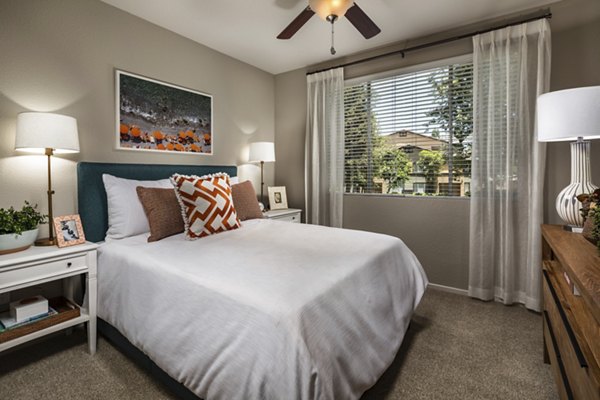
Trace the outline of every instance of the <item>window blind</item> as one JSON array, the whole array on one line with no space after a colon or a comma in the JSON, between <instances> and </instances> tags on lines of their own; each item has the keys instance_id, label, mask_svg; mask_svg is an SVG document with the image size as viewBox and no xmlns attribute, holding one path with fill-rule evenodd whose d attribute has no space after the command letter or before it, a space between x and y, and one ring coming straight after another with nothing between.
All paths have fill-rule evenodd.
<instances>
[{"instance_id":1,"label":"window blind","mask_svg":"<svg viewBox=\"0 0 600 400\"><path fill-rule=\"evenodd\" d=\"M344 96L345 118L345 192L350 193L378 193L412 195L449 196L469 196L473 122L472 107L473 66L471 61L450 63L359 83L346 87Z\"/></svg>"}]
</instances>

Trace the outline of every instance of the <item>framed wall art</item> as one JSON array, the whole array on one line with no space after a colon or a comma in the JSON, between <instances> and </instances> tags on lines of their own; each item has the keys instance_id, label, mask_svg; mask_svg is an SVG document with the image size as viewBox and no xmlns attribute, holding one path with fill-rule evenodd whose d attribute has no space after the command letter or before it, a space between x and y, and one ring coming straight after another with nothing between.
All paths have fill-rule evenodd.
<instances>
[{"instance_id":1,"label":"framed wall art","mask_svg":"<svg viewBox=\"0 0 600 400\"><path fill-rule=\"evenodd\" d=\"M172 153L213 155L213 145L212 96L193 90L122 71L116 69L116 149L123 150L165 152Z\"/></svg>"},{"instance_id":2,"label":"framed wall art","mask_svg":"<svg viewBox=\"0 0 600 400\"><path fill-rule=\"evenodd\" d=\"M56 217L53 219L57 242L58 247L65 247L85 243L85 237L80 217L77 213L76 215L71 215Z\"/></svg>"}]
</instances>

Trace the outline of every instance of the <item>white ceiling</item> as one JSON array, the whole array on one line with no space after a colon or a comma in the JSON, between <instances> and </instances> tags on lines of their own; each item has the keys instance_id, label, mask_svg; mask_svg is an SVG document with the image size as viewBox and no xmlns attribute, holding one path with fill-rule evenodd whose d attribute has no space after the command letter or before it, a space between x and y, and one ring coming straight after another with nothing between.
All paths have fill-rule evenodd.
<instances>
[{"instance_id":1,"label":"white ceiling","mask_svg":"<svg viewBox=\"0 0 600 400\"><path fill-rule=\"evenodd\" d=\"M308 0L101 0L107 3L202 44L271 73L276 74L326 61L332 57L329 53L330 25L315 15L289 40L277 40L276 36L306 7ZM344 17L336 23L336 58L403 40L416 38L487 19L547 5L559 0L356 0L360 6L383 31L370 40L366 40Z\"/></svg>"}]
</instances>

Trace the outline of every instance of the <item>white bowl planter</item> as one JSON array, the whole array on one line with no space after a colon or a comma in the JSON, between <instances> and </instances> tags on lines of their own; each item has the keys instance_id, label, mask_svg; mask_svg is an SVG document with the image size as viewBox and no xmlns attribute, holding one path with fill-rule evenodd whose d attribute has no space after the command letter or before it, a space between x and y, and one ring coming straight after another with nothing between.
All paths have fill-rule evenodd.
<instances>
[{"instance_id":1,"label":"white bowl planter","mask_svg":"<svg viewBox=\"0 0 600 400\"><path fill-rule=\"evenodd\" d=\"M35 241L37 237L39 229L38 228L31 230L23 232L19 235L13 233L9 234L4 234L0 235L0 255L12 253L20 251L25 250L31 246Z\"/></svg>"}]
</instances>

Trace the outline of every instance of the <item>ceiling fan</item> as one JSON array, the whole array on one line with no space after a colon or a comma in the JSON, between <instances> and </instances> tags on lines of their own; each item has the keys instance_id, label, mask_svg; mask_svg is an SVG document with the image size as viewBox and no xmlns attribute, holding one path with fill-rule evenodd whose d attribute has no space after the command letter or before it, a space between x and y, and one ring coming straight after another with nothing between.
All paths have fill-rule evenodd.
<instances>
[{"instance_id":1,"label":"ceiling fan","mask_svg":"<svg viewBox=\"0 0 600 400\"><path fill-rule=\"evenodd\" d=\"M333 56L336 52L334 46L334 23L340 18L345 16L366 39L370 39L382 31L353 0L308 0L309 4L277 37L279 39L290 39L315 13L325 20L331 23L332 32L331 41L332 41L331 50Z\"/></svg>"}]
</instances>

